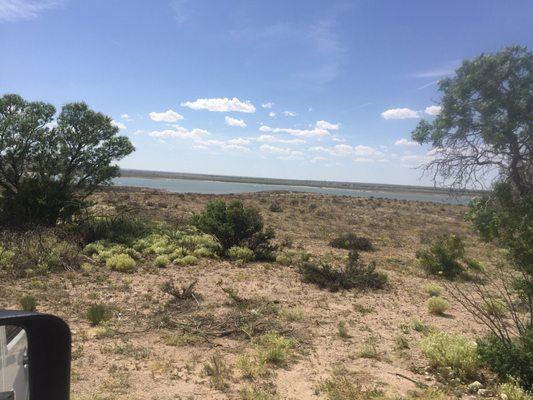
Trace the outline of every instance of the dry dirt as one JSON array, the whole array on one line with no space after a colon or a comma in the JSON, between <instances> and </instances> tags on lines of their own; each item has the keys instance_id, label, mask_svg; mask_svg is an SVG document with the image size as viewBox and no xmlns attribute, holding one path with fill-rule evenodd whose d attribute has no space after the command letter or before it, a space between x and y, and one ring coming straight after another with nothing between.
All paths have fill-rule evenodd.
<instances>
[{"instance_id":1,"label":"dry dirt","mask_svg":"<svg viewBox=\"0 0 533 400\"><path fill-rule=\"evenodd\" d=\"M69 323L73 336L72 392L80 399L240 399L243 388L262 388L284 399L325 399L319 385L336 370L346 369L367 388L380 387L388 396L404 396L419 390L413 381L428 385L435 384L434 378L424 373L427 363L419 349L420 333L412 329L413 320L417 319L444 331L460 333L472 337L484 330L445 293L452 306L446 316L438 317L428 313L423 285L432 280L423 274L417 265L414 253L438 233L455 233L466 237L467 253L488 268L498 261L498 253L491 247L478 241L464 217L467 207L428 203L294 193L261 193L219 197L240 199L259 208L267 224L275 229L278 242L287 247L317 255L345 256L347 251L330 248L327 242L338 234L352 232L367 237L374 243L376 251L361 253L365 262L375 261L379 269L389 275L390 287L385 290L364 292L348 291L333 293L302 282L296 267L259 262L240 265L227 261L204 259L196 266L159 268L146 264L133 274L121 274L104 268L85 275L78 271L68 271L47 276L3 282L6 295L0 298L0 308L19 308L18 301L21 295L31 294L37 297L40 311L59 315ZM240 355L254 352L254 344L234 319L244 313L249 316L263 304L271 304L278 312L266 316L263 329L275 329L298 342L288 365L270 369L269 375L255 380L246 379L236 364ZM191 194L182 195L139 189L114 189L96 195L98 202L132 208L139 215L181 224L216 196ZM181 304L172 303L170 296L161 290L162 284L170 279L182 286L197 279L197 300ZM94 303L104 303L114 309L107 332L90 326L85 316L88 306ZM227 369L223 385L217 389L203 367L214 358L223 362ZM230 288L254 303L244 312L234 305L222 288ZM370 340L377 352L370 358L360 356ZM407 339L408 349L397 349L396 339L401 334ZM283 212L271 212L268 207L274 202L280 203ZM339 337L339 323L344 324L349 337ZM174 335L178 343L168 344L168 335Z\"/></svg>"}]
</instances>

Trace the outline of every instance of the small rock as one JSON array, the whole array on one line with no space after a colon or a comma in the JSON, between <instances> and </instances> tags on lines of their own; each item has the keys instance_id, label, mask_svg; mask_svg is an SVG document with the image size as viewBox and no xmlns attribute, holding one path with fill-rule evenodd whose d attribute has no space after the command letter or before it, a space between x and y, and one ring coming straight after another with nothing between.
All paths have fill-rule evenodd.
<instances>
[{"instance_id":1,"label":"small rock","mask_svg":"<svg viewBox=\"0 0 533 400\"><path fill-rule=\"evenodd\" d=\"M480 389L484 386L478 381L473 381L475 382L470 383L467 388L469 393L477 393L479 389Z\"/></svg>"},{"instance_id":2,"label":"small rock","mask_svg":"<svg viewBox=\"0 0 533 400\"><path fill-rule=\"evenodd\" d=\"M502 393L501 395L500 393L500 399L503 400L508 400L508 396L506 394Z\"/></svg>"},{"instance_id":3,"label":"small rock","mask_svg":"<svg viewBox=\"0 0 533 400\"><path fill-rule=\"evenodd\" d=\"M486 389L479 389L477 393L479 396L484 397L490 397L492 396L492 392L490 390Z\"/></svg>"}]
</instances>

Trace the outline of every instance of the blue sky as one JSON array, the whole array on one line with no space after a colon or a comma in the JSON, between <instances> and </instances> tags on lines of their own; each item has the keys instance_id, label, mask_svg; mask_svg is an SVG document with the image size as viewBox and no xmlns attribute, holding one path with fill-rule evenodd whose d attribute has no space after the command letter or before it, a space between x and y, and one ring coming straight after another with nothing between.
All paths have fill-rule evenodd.
<instances>
[{"instance_id":1,"label":"blue sky","mask_svg":"<svg viewBox=\"0 0 533 400\"><path fill-rule=\"evenodd\" d=\"M93 109L109 114L138 150L119 164L127 168L251 176L407 184L430 184L414 167L430 157L429 149L410 142L410 132L421 118L433 118L438 112L437 80L453 72L461 60L517 43L533 48L533 2L529 0L411 1L367 1L141 0L0 0L0 94L16 92L28 99L49 101L57 106L72 101L86 101Z\"/></svg>"}]
</instances>

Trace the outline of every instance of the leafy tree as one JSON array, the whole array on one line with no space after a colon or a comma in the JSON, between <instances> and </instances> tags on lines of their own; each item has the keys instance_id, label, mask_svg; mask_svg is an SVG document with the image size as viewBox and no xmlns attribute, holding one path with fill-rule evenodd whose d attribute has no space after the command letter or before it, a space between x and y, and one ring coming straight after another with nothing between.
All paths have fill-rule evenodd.
<instances>
[{"instance_id":1,"label":"leafy tree","mask_svg":"<svg viewBox=\"0 0 533 400\"><path fill-rule=\"evenodd\" d=\"M0 201L0 220L4 223L21 226L27 224L54 225L59 219L67 220L84 207L86 199L98 186L108 184L112 178L118 176L119 170L113 162L121 159L132 152L134 148L126 137L118 136L118 128L112 125L110 118L92 110L84 103L73 103L64 105L54 125L55 108L51 105L41 102L29 102L14 93L0 97L0 186L2 190Z\"/></svg>"},{"instance_id":2,"label":"leafy tree","mask_svg":"<svg viewBox=\"0 0 533 400\"><path fill-rule=\"evenodd\" d=\"M477 296L456 286L452 294L463 306L490 329L491 335L479 341L480 356L501 376L511 375L518 379L524 387L529 388L533 381L533 370L531 366L533 319L533 141L533 53L526 48L514 46L493 54L484 54L470 61L464 61L454 76L441 80L438 85L443 93L440 113L432 123L422 120L412 134L414 140L432 145L435 158L426 165L426 170L432 172L435 183L446 183L455 188L474 186L492 178L493 190L483 197L472 201L468 217L484 240L493 242L505 249L509 263L513 268L502 272L499 283L487 276L492 285L485 287L475 284L473 289ZM506 311L499 316L489 312L494 296L487 287L493 288L505 304Z\"/></svg>"},{"instance_id":3,"label":"leafy tree","mask_svg":"<svg viewBox=\"0 0 533 400\"><path fill-rule=\"evenodd\" d=\"M533 53L524 47L510 47L494 54L483 54L472 60L464 62L453 77L445 78L439 82L439 89L443 93L440 113L432 123L422 120L412 134L413 139L420 143L432 144L434 159L426 165L426 170L432 174L435 182L458 188L479 185L495 171L499 171L500 179L511 184L520 195L530 194L533 183L533 158L532 154L533 140L532 132L533 124Z\"/></svg>"}]
</instances>

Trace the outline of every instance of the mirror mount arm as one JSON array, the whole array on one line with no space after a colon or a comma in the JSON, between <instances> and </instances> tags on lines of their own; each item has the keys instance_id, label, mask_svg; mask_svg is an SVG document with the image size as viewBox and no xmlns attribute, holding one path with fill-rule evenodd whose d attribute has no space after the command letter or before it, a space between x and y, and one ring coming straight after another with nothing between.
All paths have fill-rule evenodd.
<instances>
[{"instance_id":1,"label":"mirror mount arm","mask_svg":"<svg viewBox=\"0 0 533 400\"><path fill-rule=\"evenodd\" d=\"M29 312L0 310L0 325L15 325L23 328L26 332L28 343L29 377L29 400L68 400L70 395L71 334L68 325L61 319L52 315Z\"/></svg>"}]
</instances>

